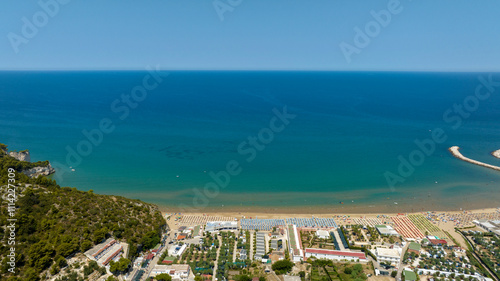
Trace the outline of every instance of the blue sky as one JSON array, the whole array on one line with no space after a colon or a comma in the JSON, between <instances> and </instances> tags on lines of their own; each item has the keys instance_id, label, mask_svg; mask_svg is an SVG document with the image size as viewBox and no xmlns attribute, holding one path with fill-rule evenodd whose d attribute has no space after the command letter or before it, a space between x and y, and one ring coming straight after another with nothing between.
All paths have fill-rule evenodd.
<instances>
[{"instance_id":1,"label":"blue sky","mask_svg":"<svg viewBox=\"0 0 500 281\"><path fill-rule=\"evenodd\" d=\"M2 0L0 4L0 69L143 69L148 65L160 65L163 69L316 70L486 71L500 71L500 1L428 0L357 0L216 0L217 5L211 0L64 0L67 4L61 4L62 0L41 0L41 3L58 3L58 11L48 15L37 1ZM374 28L367 44L355 46L356 27L365 32L367 26ZM378 13L383 10L391 15L391 20L381 21L385 26L375 21L371 11ZM357 50L347 56L340 46L343 42ZM35 32L25 27L37 21L39 26ZM393 14L387 6L396 5L399 12ZM23 27L30 32L23 34ZM218 13L214 5L221 9ZM29 24L22 21L27 18Z\"/></svg>"}]
</instances>

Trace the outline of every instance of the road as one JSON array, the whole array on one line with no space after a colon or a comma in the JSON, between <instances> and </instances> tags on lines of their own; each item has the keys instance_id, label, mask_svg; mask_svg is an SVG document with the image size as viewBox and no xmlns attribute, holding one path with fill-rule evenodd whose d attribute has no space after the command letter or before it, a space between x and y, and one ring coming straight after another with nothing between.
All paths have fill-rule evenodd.
<instances>
[{"instance_id":1,"label":"road","mask_svg":"<svg viewBox=\"0 0 500 281\"><path fill-rule=\"evenodd\" d=\"M334 230L336 231L333 231L334 236L338 243L338 245L340 249L340 251L344 251L345 249L343 245L342 241L339 235L338 231Z\"/></svg>"},{"instance_id":2,"label":"road","mask_svg":"<svg viewBox=\"0 0 500 281\"><path fill-rule=\"evenodd\" d=\"M364 230L362 228L360 231L365 240L366 241L370 241L367 236Z\"/></svg>"},{"instance_id":3,"label":"road","mask_svg":"<svg viewBox=\"0 0 500 281\"><path fill-rule=\"evenodd\" d=\"M274 271L271 271L271 275L273 276L276 281L281 281L281 279L276 275Z\"/></svg>"},{"instance_id":4,"label":"road","mask_svg":"<svg viewBox=\"0 0 500 281\"><path fill-rule=\"evenodd\" d=\"M146 280L156 264L157 264L162 254L163 254L166 250L167 252L170 245L172 245L168 243L174 240L173 235L173 231L170 231L170 226L167 232L167 238L165 241L165 245L161 251L157 253L155 257L153 259L148 265L148 267L144 269L144 273L142 278L140 279L142 280ZM140 267L135 270L140 270L141 268Z\"/></svg>"},{"instance_id":5,"label":"road","mask_svg":"<svg viewBox=\"0 0 500 281\"><path fill-rule=\"evenodd\" d=\"M400 257L400 261L398 265L398 269L397 273L396 280L401 280L401 277L403 269L403 265L404 255L406 252L409 246L410 242L407 242L405 246L404 246Z\"/></svg>"},{"instance_id":6,"label":"road","mask_svg":"<svg viewBox=\"0 0 500 281\"><path fill-rule=\"evenodd\" d=\"M254 233L252 230L250 233L250 249L248 255L249 259L252 260L253 260L253 251L254 247L253 245L254 237Z\"/></svg>"},{"instance_id":7,"label":"road","mask_svg":"<svg viewBox=\"0 0 500 281\"><path fill-rule=\"evenodd\" d=\"M234 244L233 255L233 264L236 260L237 254L237 242L239 241L235 240ZM236 237L238 237L238 233L236 233Z\"/></svg>"},{"instance_id":8,"label":"road","mask_svg":"<svg viewBox=\"0 0 500 281\"><path fill-rule=\"evenodd\" d=\"M149 276L154 267L158 262L160 258L164 251L166 251L169 245L167 243L160 253L158 253L148 265L148 266L145 270L144 268L145 273L141 279L142 280L146 280Z\"/></svg>"},{"instance_id":9,"label":"road","mask_svg":"<svg viewBox=\"0 0 500 281\"><path fill-rule=\"evenodd\" d=\"M219 245L218 250L217 248L217 253L216 260L214 265L213 274L212 280L215 281L216 279L217 272L218 262L220 251L220 250L222 243L222 239L220 235L218 235Z\"/></svg>"}]
</instances>

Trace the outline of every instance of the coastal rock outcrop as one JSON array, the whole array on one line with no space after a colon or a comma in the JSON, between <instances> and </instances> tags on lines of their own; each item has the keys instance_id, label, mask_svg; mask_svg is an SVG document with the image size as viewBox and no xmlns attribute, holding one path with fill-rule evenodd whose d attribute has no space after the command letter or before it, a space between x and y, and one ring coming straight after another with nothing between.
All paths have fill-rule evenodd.
<instances>
[{"instance_id":1,"label":"coastal rock outcrop","mask_svg":"<svg viewBox=\"0 0 500 281\"><path fill-rule=\"evenodd\" d=\"M24 163L20 163L21 172L32 178L35 178L41 175L43 176L47 176L51 174L55 173L55 170L48 161L39 161L32 164L29 151L27 150L17 152L15 151L8 152L7 145L0 143L0 157L4 157L4 155L8 155L8 157L11 157Z\"/></svg>"},{"instance_id":2,"label":"coastal rock outcrop","mask_svg":"<svg viewBox=\"0 0 500 281\"><path fill-rule=\"evenodd\" d=\"M491 154L495 157L500 159L500 148L499 150L493 151Z\"/></svg>"},{"instance_id":3,"label":"coastal rock outcrop","mask_svg":"<svg viewBox=\"0 0 500 281\"><path fill-rule=\"evenodd\" d=\"M55 173L55 169L49 163L47 167L41 166L33 167L33 168L26 170L23 171L23 173L30 177L35 178L39 176L39 175L46 176Z\"/></svg>"},{"instance_id":4,"label":"coastal rock outcrop","mask_svg":"<svg viewBox=\"0 0 500 281\"><path fill-rule=\"evenodd\" d=\"M9 151L9 156L10 156L20 161L31 162L30 154L29 151L25 150L26 151L15 152L11 151L10 153Z\"/></svg>"}]
</instances>

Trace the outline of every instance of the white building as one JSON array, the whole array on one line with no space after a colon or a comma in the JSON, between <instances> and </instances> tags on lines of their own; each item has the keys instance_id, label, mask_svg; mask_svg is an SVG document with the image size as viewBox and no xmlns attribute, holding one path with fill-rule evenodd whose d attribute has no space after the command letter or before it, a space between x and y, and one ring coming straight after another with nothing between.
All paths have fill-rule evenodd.
<instances>
[{"instance_id":1,"label":"white building","mask_svg":"<svg viewBox=\"0 0 500 281\"><path fill-rule=\"evenodd\" d=\"M339 261L352 261L367 262L368 260L365 254L361 252L341 251L329 250L325 249L305 248L305 257L307 258L314 257L318 259L327 259Z\"/></svg>"},{"instance_id":2,"label":"white building","mask_svg":"<svg viewBox=\"0 0 500 281\"><path fill-rule=\"evenodd\" d=\"M375 226L377 230L381 235L394 236L400 236L398 232L392 227L388 225L375 225Z\"/></svg>"},{"instance_id":3,"label":"white building","mask_svg":"<svg viewBox=\"0 0 500 281\"><path fill-rule=\"evenodd\" d=\"M488 231L493 233L498 236L500 236L500 220L489 221L485 220L474 220L473 223Z\"/></svg>"},{"instance_id":4,"label":"white building","mask_svg":"<svg viewBox=\"0 0 500 281\"><path fill-rule=\"evenodd\" d=\"M108 238L106 241L95 246L91 249L85 252L85 255L89 258L96 261L99 266L107 266L110 261L115 260L120 258L123 251L123 246L113 238Z\"/></svg>"},{"instance_id":5,"label":"white building","mask_svg":"<svg viewBox=\"0 0 500 281\"><path fill-rule=\"evenodd\" d=\"M187 248L187 244L183 244L182 246L175 244L168 249L168 255L170 256L174 256L178 257L182 255L186 249Z\"/></svg>"},{"instance_id":6,"label":"white building","mask_svg":"<svg viewBox=\"0 0 500 281\"><path fill-rule=\"evenodd\" d=\"M210 221L206 223L205 231L213 232L218 231L237 230L238 226L238 223L235 221Z\"/></svg>"},{"instance_id":7,"label":"white building","mask_svg":"<svg viewBox=\"0 0 500 281\"><path fill-rule=\"evenodd\" d=\"M299 276L295 276L283 275L283 277L284 281L301 281L301 278Z\"/></svg>"},{"instance_id":8,"label":"white building","mask_svg":"<svg viewBox=\"0 0 500 281\"><path fill-rule=\"evenodd\" d=\"M398 265L400 261L401 257L401 252L402 252L401 248L387 249L389 248L380 248L380 247L375 249L375 254L379 262L388 262L392 264Z\"/></svg>"},{"instance_id":9,"label":"white building","mask_svg":"<svg viewBox=\"0 0 500 281\"><path fill-rule=\"evenodd\" d=\"M160 274L164 273L169 274L172 278L172 280L188 280L188 278L190 274L190 270L189 265L185 264L186 265L180 264L176 264L172 265L155 265L151 272L149 276L154 277Z\"/></svg>"},{"instance_id":10,"label":"white building","mask_svg":"<svg viewBox=\"0 0 500 281\"><path fill-rule=\"evenodd\" d=\"M288 225L287 229L288 243L289 252L292 258L293 263L294 262L300 262L303 258L304 254L302 249L301 246L299 233L297 229L296 225Z\"/></svg>"},{"instance_id":11,"label":"white building","mask_svg":"<svg viewBox=\"0 0 500 281\"><path fill-rule=\"evenodd\" d=\"M316 232L316 236L321 239L328 239L330 236L328 231L324 230L317 230Z\"/></svg>"},{"instance_id":12,"label":"white building","mask_svg":"<svg viewBox=\"0 0 500 281\"><path fill-rule=\"evenodd\" d=\"M266 234L263 232L257 232L256 237L256 252L254 256L254 259L257 260L261 260L262 258L266 253Z\"/></svg>"}]
</instances>

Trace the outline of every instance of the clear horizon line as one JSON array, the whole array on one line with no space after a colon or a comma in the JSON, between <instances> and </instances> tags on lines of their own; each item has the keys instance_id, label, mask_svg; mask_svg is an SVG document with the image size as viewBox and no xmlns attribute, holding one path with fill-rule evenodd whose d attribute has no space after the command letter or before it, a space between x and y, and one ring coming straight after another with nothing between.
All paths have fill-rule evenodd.
<instances>
[{"instance_id":1,"label":"clear horizon line","mask_svg":"<svg viewBox=\"0 0 500 281\"><path fill-rule=\"evenodd\" d=\"M385 70L381 69L377 70L371 69L359 69L355 70L335 69L166 69L160 68L161 71L184 72L394 72L417 73L483 73L492 72L496 73L500 72L500 70ZM87 72L94 71L98 72L121 71L125 72L128 71L148 71L143 68L72 68L49 68L45 69L41 68L11 69L4 69L0 68L0 72L67 72Z\"/></svg>"}]
</instances>

